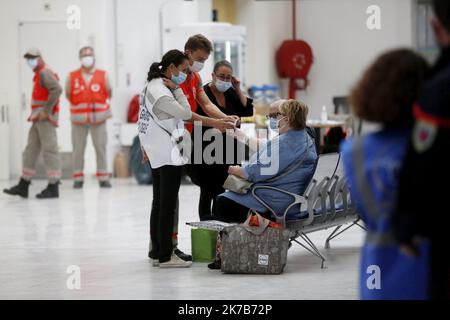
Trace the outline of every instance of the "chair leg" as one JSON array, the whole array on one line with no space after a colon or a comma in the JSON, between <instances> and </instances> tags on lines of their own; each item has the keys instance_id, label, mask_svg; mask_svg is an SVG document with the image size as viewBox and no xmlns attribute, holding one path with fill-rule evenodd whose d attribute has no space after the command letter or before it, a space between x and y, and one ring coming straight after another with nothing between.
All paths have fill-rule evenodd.
<instances>
[{"instance_id":1,"label":"chair leg","mask_svg":"<svg viewBox=\"0 0 450 320\"><path fill-rule=\"evenodd\" d=\"M363 225L359 224L359 218L356 222L355 220L355 224L365 231L367 231L367 228Z\"/></svg>"},{"instance_id":2,"label":"chair leg","mask_svg":"<svg viewBox=\"0 0 450 320\"><path fill-rule=\"evenodd\" d=\"M306 243L304 244L302 243L296 239L291 239L291 242L295 242L301 246L309 252L315 256L321 259L321 267L322 269L326 268L325 263L326 259L321 253L315 245L306 234L301 233L297 235Z\"/></svg>"},{"instance_id":3,"label":"chair leg","mask_svg":"<svg viewBox=\"0 0 450 320\"><path fill-rule=\"evenodd\" d=\"M336 233L342 226L337 226L326 240L325 245L325 249L329 249L330 247L330 241L346 231L355 225L359 226L361 228L366 231L368 230L363 226L358 223L360 219L358 219L356 220L348 226L342 230L340 232Z\"/></svg>"},{"instance_id":4,"label":"chair leg","mask_svg":"<svg viewBox=\"0 0 450 320\"><path fill-rule=\"evenodd\" d=\"M337 226L327 238L325 242L325 249L330 249L330 242L332 238L333 240L334 234L343 226Z\"/></svg>"}]
</instances>

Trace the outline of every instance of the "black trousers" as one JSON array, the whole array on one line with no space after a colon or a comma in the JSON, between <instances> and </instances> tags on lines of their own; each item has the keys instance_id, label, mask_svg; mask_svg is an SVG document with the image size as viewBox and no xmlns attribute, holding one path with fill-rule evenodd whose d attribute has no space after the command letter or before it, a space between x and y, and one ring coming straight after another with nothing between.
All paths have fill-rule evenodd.
<instances>
[{"instance_id":1,"label":"black trousers","mask_svg":"<svg viewBox=\"0 0 450 320\"><path fill-rule=\"evenodd\" d=\"M216 214L217 220L230 223L241 223L245 221L248 215L250 209L226 197L222 196L218 196L216 200Z\"/></svg>"},{"instance_id":2,"label":"black trousers","mask_svg":"<svg viewBox=\"0 0 450 320\"><path fill-rule=\"evenodd\" d=\"M231 223L243 223L247 218L250 209L226 197L222 196L218 196L216 200L216 220ZM257 212L262 216L270 220L274 220L273 219L268 211L264 212Z\"/></svg>"},{"instance_id":3,"label":"black trousers","mask_svg":"<svg viewBox=\"0 0 450 320\"><path fill-rule=\"evenodd\" d=\"M199 208L198 207L200 221L207 220L212 214L213 216L217 215L217 204L216 200L219 195L226 191L222 188L218 189L212 189L208 187L200 187Z\"/></svg>"},{"instance_id":4,"label":"black trousers","mask_svg":"<svg viewBox=\"0 0 450 320\"><path fill-rule=\"evenodd\" d=\"M149 255L152 259L158 259L162 263L170 260L171 255L173 251L173 242L172 237L175 214L183 167L181 166L172 166L168 165L156 169L152 169L153 181L153 199L150 220L150 233L152 244L152 250Z\"/></svg>"},{"instance_id":5,"label":"black trousers","mask_svg":"<svg viewBox=\"0 0 450 320\"><path fill-rule=\"evenodd\" d=\"M200 195L198 209L200 220L208 220L210 216L216 214L216 197L225 191L223 185L228 175L228 171L229 165L225 164L194 164L190 166L192 175L191 179L198 185L200 186Z\"/></svg>"}]
</instances>

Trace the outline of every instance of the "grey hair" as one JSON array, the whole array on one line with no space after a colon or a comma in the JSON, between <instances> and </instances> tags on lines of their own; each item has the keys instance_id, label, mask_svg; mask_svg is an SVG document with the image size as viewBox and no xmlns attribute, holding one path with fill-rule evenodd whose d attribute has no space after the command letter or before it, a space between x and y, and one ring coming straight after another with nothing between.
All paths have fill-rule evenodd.
<instances>
[{"instance_id":1,"label":"grey hair","mask_svg":"<svg viewBox=\"0 0 450 320\"><path fill-rule=\"evenodd\" d=\"M278 100L277 100L271 103L270 106L271 108L274 107L278 108L284 103L289 100L284 99L280 99Z\"/></svg>"},{"instance_id":2,"label":"grey hair","mask_svg":"<svg viewBox=\"0 0 450 320\"><path fill-rule=\"evenodd\" d=\"M79 56L81 56L82 52L86 50L90 50L94 53L95 53L94 48L90 46L86 46L82 47L79 51Z\"/></svg>"}]
</instances>

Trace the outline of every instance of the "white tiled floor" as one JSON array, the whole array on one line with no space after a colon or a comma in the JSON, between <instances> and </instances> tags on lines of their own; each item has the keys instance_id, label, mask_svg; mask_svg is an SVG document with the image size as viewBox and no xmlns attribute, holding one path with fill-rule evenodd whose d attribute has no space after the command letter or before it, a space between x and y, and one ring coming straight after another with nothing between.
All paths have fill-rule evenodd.
<instances>
[{"instance_id":1,"label":"white tiled floor","mask_svg":"<svg viewBox=\"0 0 450 320\"><path fill-rule=\"evenodd\" d=\"M152 195L152 186L138 186L133 180L113 180L114 186L111 190L99 189L95 180L88 180L83 190L72 190L70 181L64 181L61 187L61 197L56 200L36 200L33 195L45 186L45 181L34 181L31 190L32 194L28 200L0 195L0 299L358 299L357 289L359 249L363 239L363 232L358 228L352 228L332 242L330 250L323 250L323 244L328 232L319 232L310 236L328 257L327 269L321 269L319 260L297 245L290 249L285 274L273 276L226 275L207 269L206 264L196 263L189 269L164 270L152 267L147 257L149 212ZM197 220L198 187L183 184L180 195L180 249L190 253L190 231L184 222ZM66 271L71 264L81 267L81 290L68 290L66 283L69 276ZM1 190L11 183L0 182Z\"/></svg>"}]
</instances>

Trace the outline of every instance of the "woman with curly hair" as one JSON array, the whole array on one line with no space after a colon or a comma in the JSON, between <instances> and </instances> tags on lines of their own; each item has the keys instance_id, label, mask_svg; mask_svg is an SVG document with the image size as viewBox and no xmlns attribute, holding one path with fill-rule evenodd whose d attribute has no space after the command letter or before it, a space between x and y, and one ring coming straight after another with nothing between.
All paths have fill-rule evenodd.
<instances>
[{"instance_id":1,"label":"woman with curly hair","mask_svg":"<svg viewBox=\"0 0 450 320\"><path fill-rule=\"evenodd\" d=\"M396 206L400 170L406 151L413 122L412 112L414 103L418 99L428 67L426 62L422 57L410 50L400 49L382 54L366 71L352 92L350 100L355 115L361 119L380 124L382 128L376 132L363 135L346 141L341 146L342 157L350 189L362 219L368 229L361 256L360 277L360 290L362 299L427 299L428 245L425 241L420 244L422 255L414 258L401 252L399 244L395 241L392 225L392 219ZM411 201L420 201L420 199L411 199Z\"/></svg>"}]
</instances>

